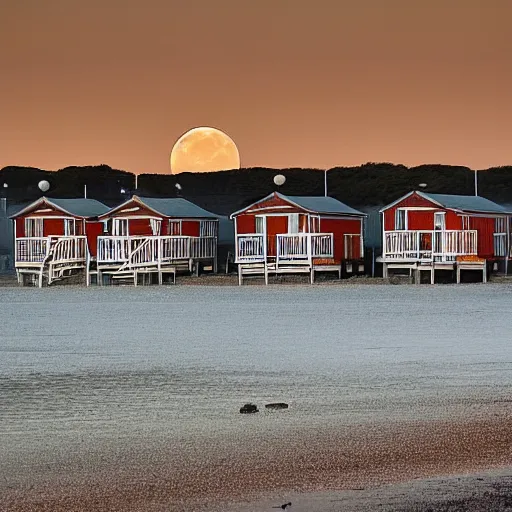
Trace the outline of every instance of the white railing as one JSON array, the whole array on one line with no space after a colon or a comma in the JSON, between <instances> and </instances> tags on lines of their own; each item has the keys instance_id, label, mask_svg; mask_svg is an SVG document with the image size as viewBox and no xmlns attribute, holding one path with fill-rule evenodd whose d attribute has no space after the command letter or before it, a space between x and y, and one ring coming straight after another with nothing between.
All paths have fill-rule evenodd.
<instances>
[{"instance_id":1,"label":"white railing","mask_svg":"<svg viewBox=\"0 0 512 512\"><path fill-rule=\"evenodd\" d=\"M192 259L206 259L211 258L216 256L217 237L213 236L202 236L190 238L190 247L191 255Z\"/></svg>"},{"instance_id":2,"label":"white railing","mask_svg":"<svg viewBox=\"0 0 512 512\"><path fill-rule=\"evenodd\" d=\"M51 258L53 263L81 262L85 261L88 248L87 247L87 240L86 236L65 236L61 237L50 237L51 241L50 243L51 249L50 248Z\"/></svg>"},{"instance_id":3,"label":"white railing","mask_svg":"<svg viewBox=\"0 0 512 512\"><path fill-rule=\"evenodd\" d=\"M300 234L295 234L291 235L285 234L276 234L277 244L276 257L278 261L283 259L286 260L309 260L312 254L311 238Z\"/></svg>"},{"instance_id":4,"label":"white railing","mask_svg":"<svg viewBox=\"0 0 512 512\"><path fill-rule=\"evenodd\" d=\"M311 249L313 258L334 258L334 238L333 233L319 233L317 234L310 234L311 242Z\"/></svg>"},{"instance_id":5,"label":"white railing","mask_svg":"<svg viewBox=\"0 0 512 512\"><path fill-rule=\"evenodd\" d=\"M499 257L505 257L507 254L506 244L506 240L507 236L506 233L495 233L493 239L494 252L494 256Z\"/></svg>"},{"instance_id":6,"label":"white railing","mask_svg":"<svg viewBox=\"0 0 512 512\"><path fill-rule=\"evenodd\" d=\"M85 236L51 236L47 237L25 237L16 239L16 249L15 262L20 264L27 263L43 263L47 259L51 259L52 263L57 263L85 261L87 252L87 240Z\"/></svg>"},{"instance_id":7,"label":"white railing","mask_svg":"<svg viewBox=\"0 0 512 512\"><path fill-rule=\"evenodd\" d=\"M332 258L334 253L333 248L333 233L298 233L296 234L276 234L275 238L277 242L275 245L275 254L271 250L271 254L276 257L276 261L310 262L312 258ZM269 255L267 250L272 244L266 242L263 234L246 234L242 235L237 235L237 246L236 263L264 262Z\"/></svg>"},{"instance_id":8,"label":"white railing","mask_svg":"<svg viewBox=\"0 0 512 512\"><path fill-rule=\"evenodd\" d=\"M21 238L16 238L15 245L15 263L42 263L45 259L48 253L50 244L50 239L47 237L25 237Z\"/></svg>"},{"instance_id":9,"label":"white railing","mask_svg":"<svg viewBox=\"0 0 512 512\"><path fill-rule=\"evenodd\" d=\"M217 237L160 236L99 236L97 242L97 261L99 265L112 264L126 264L137 266L173 261L216 258Z\"/></svg>"},{"instance_id":10,"label":"white railing","mask_svg":"<svg viewBox=\"0 0 512 512\"><path fill-rule=\"evenodd\" d=\"M266 249L264 241L264 234L245 234L243 235L237 235L236 240L236 246L237 250L235 263L254 262L261 262L265 261L266 255Z\"/></svg>"},{"instance_id":11,"label":"white railing","mask_svg":"<svg viewBox=\"0 0 512 512\"><path fill-rule=\"evenodd\" d=\"M333 233L298 233L296 234L277 234L277 248L276 257L277 261L281 260L306 261L311 261L312 258L333 258Z\"/></svg>"},{"instance_id":12,"label":"white railing","mask_svg":"<svg viewBox=\"0 0 512 512\"><path fill-rule=\"evenodd\" d=\"M131 240L130 247L131 253L130 258L124 263L134 266L142 266L150 264L158 263L158 257L159 253L158 248L159 241L160 240L148 237Z\"/></svg>"},{"instance_id":13,"label":"white railing","mask_svg":"<svg viewBox=\"0 0 512 512\"><path fill-rule=\"evenodd\" d=\"M430 260L439 261L455 261L457 256L470 255L477 255L477 230L466 230L462 231L454 230L440 230L438 231L396 231L384 232L384 237L383 258L390 259Z\"/></svg>"},{"instance_id":14,"label":"white railing","mask_svg":"<svg viewBox=\"0 0 512 512\"><path fill-rule=\"evenodd\" d=\"M164 260L186 260L191 258L192 251L191 250L191 238L186 236L173 236L171 237L163 237L161 243L161 258Z\"/></svg>"},{"instance_id":15,"label":"white railing","mask_svg":"<svg viewBox=\"0 0 512 512\"><path fill-rule=\"evenodd\" d=\"M104 263L115 263L128 261L130 253L130 237L124 236L113 237L103 236L97 238L97 261Z\"/></svg>"}]
</instances>

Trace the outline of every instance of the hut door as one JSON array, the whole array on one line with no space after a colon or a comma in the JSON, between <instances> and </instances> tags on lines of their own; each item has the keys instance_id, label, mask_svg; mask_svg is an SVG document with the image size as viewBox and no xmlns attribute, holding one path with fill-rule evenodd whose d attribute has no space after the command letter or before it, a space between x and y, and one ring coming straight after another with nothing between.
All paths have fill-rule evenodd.
<instances>
[{"instance_id":1,"label":"hut door","mask_svg":"<svg viewBox=\"0 0 512 512\"><path fill-rule=\"evenodd\" d=\"M445 212L435 212L434 215L434 229L437 230L443 230L443 232L446 228L445 216Z\"/></svg>"},{"instance_id":2,"label":"hut door","mask_svg":"<svg viewBox=\"0 0 512 512\"><path fill-rule=\"evenodd\" d=\"M288 215L280 215L278 216L266 216L267 246L267 255L270 256L275 257L277 253L277 234L286 234L288 231Z\"/></svg>"},{"instance_id":3,"label":"hut door","mask_svg":"<svg viewBox=\"0 0 512 512\"><path fill-rule=\"evenodd\" d=\"M128 236L128 219L118 218L114 219L113 220L113 235L116 236Z\"/></svg>"},{"instance_id":4,"label":"hut door","mask_svg":"<svg viewBox=\"0 0 512 512\"><path fill-rule=\"evenodd\" d=\"M43 218L25 218L25 237L44 237L43 224Z\"/></svg>"},{"instance_id":5,"label":"hut door","mask_svg":"<svg viewBox=\"0 0 512 512\"><path fill-rule=\"evenodd\" d=\"M182 232L181 225L181 221L179 220L169 220L169 235L172 236L180 236Z\"/></svg>"},{"instance_id":6,"label":"hut door","mask_svg":"<svg viewBox=\"0 0 512 512\"><path fill-rule=\"evenodd\" d=\"M76 233L76 226L75 219L64 219L64 236L74 236Z\"/></svg>"},{"instance_id":7,"label":"hut door","mask_svg":"<svg viewBox=\"0 0 512 512\"><path fill-rule=\"evenodd\" d=\"M151 231L153 236L159 236L161 233L161 220L157 219L150 219L150 225Z\"/></svg>"},{"instance_id":8,"label":"hut door","mask_svg":"<svg viewBox=\"0 0 512 512\"><path fill-rule=\"evenodd\" d=\"M443 254L445 251L445 238L444 233L446 226L445 212L434 212L434 243L433 250L434 254Z\"/></svg>"}]
</instances>

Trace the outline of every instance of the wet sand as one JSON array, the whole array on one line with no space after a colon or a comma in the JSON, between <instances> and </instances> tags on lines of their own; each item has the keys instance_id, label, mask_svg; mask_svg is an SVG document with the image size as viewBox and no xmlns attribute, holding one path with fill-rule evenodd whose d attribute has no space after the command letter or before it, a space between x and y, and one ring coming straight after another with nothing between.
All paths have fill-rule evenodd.
<instances>
[{"instance_id":1,"label":"wet sand","mask_svg":"<svg viewBox=\"0 0 512 512\"><path fill-rule=\"evenodd\" d=\"M507 407L502 405L487 407L478 418L455 421L412 421L336 428L332 426L309 431L305 428L254 438L239 434L232 439L222 433L208 438L168 443L164 437L147 439L138 445L117 444L85 447L81 452L58 453L52 464L37 464L37 460L21 461L18 467L0 473L0 510L18 511L199 511L272 510L272 506L291 501L294 511L431 510L507 510L506 503L512 505L509 495L512 460L512 418ZM467 508L471 502L476 507L490 500L502 501L498 508ZM422 481L439 475L456 475L450 478ZM460 475L483 473L470 479ZM457 499L461 508L455 508Z\"/></svg>"},{"instance_id":2,"label":"wet sand","mask_svg":"<svg viewBox=\"0 0 512 512\"><path fill-rule=\"evenodd\" d=\"M0 352L0 511L151 511L263 511L291 500L295 512L340 512L370 510L506 510L510 501L509 470L512 466L512 355L509 314L512 309L512 296L504 286L438 287L355 287L346 291L307 285L302 287L235 288L217 287L135 287L86 289L58 287L41 290L2 289L3 319ZM247 400L259 404L260 414L240 415L238 409ZM283 411L267 411L262 405L271 401L287 401L291 407ZM272 324L272 336L261 336L277 309L280 316Z\"/></svg>"}]
</instances>

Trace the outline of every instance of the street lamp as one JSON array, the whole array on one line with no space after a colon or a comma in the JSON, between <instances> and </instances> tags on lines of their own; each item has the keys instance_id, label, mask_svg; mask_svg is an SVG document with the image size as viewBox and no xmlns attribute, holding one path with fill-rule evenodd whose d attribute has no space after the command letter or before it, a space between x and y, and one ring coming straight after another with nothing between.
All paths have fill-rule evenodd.
<instances>
[{"instance_id":1,"label":"street lamp","mask_svg":"<svg viewBox=\"0 0 512 512\"><path fill-rule=\"evenodd\" d=\"M275 185L278 187L282 186L286 181L286 177L284 175L280 174L274 176L273 180Z\"/></svg>"},{"instance_id":2,"label":"street lamp","mask_svg":"<svg viewBox=\"0 0 512 512\"><path fill-rule=\"evenodd\" d=\"M41 180L38 184L38 188L44 193L48 191L50 188L50 183L46 180Z\"/></svg>"},{"instance_id":3,"label":"street lamp","mask_svg":"<svg viewBox=\"0 0 512 512\"><path fill-rule=\"evenodd\" d=\"M6 215L7 209L7 192L8 184L4 182L3 185L4 192L1 194L0 199L1 208L0 209L1 212Z\"/></svg>"}]
</instances>

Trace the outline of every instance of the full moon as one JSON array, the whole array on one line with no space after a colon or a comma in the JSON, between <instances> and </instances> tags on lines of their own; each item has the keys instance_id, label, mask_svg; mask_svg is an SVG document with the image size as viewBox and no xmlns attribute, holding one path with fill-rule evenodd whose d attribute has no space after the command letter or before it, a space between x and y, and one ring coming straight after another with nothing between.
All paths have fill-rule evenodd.
<instances>
[{"instance_id":1,"label":"full moon","mask_svg":"<svg viewBox=\"0 0 512 512\"><path fill-rule=\"evenodd\" d=\"M171 152L170 161L171 173L192 172L207 172L240 168L240 159L237 147L232 139L223 132L217 129L209 127L197 127L188 131L177 140Z\"/></svg>"}]
</instances>

